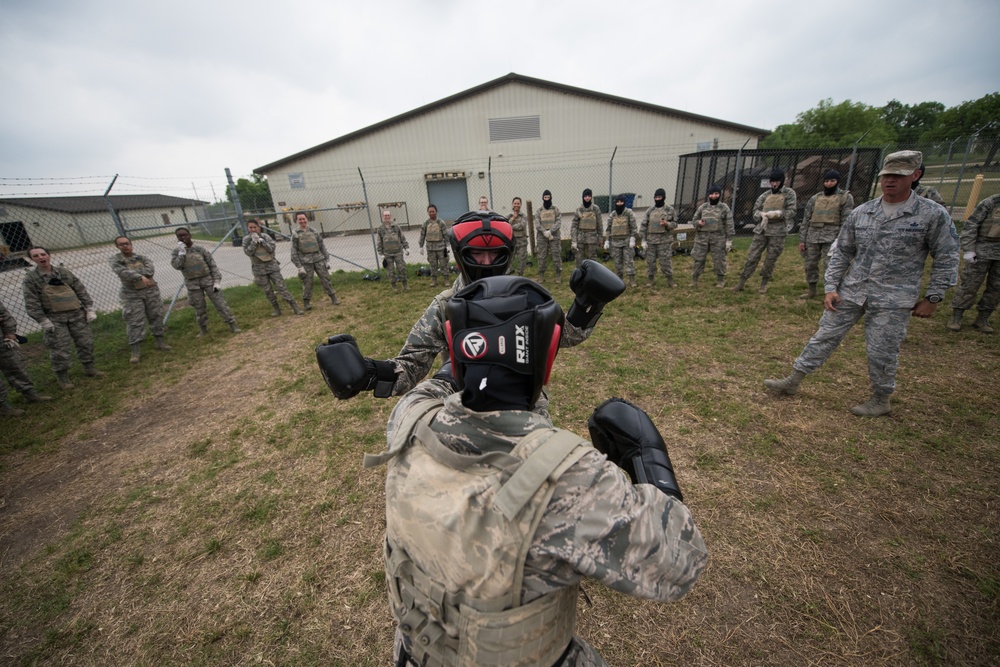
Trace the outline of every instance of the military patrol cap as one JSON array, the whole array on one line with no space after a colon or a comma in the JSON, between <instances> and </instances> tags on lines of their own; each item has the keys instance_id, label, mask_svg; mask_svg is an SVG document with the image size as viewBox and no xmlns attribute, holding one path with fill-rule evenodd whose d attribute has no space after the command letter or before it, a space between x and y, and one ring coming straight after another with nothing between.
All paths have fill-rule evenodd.
<instances>
[{"instance_id":1,"label":"military patrol cap","mask_svg":"<svg viewBox=\"0 0 1000 667\"><path fill-rule=\"evenodd\" d=\"M907 176L912 174L921 166L923 157L920 151L905 150L892 153L886 156L881 170L878 176L889 175L896 175Z\"/></svg>"}]
</instances>

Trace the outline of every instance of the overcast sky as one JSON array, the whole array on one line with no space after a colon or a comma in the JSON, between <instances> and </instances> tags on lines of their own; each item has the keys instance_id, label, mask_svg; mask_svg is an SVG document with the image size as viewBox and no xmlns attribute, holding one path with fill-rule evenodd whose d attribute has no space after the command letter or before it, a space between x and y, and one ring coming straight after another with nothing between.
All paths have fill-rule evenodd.
<instances>
[{"instance_id":1,"label":"overcast sky","mask_svg":"<svg viewBox=\"0 0 1000 667\"><path fill-rule=\"evenodd\" d=\"M2 0L0 7L0 196L64 193L100 194L115 173L122 174L112 193L150 192L192 197L192 182L202 200L221 195L227 166L236 177L249 175L254 168L512 72L771 130L826 98L881 105L894 98L908 104L934 100L950 106L1000 90L1000 3L995 0L839 0L835 2L685 1L619 1L331 0L242 1Z\"/></svg>"}]
</instances>

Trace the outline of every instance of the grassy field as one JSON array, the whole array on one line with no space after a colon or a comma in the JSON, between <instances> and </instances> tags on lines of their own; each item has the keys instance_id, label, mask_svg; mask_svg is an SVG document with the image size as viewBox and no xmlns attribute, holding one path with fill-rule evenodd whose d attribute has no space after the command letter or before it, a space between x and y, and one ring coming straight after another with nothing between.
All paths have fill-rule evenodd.
<instances>
[{"instance_id":1,"label":"grassy field","mask_svg":"<svg viewBox=\"0 0 1000 667\"><path fill-rule=\"evenodd\" d=\"M794 399L768 396L761 379L784 375L820 319L821 303L797 299L805 287L798 253L787 249L768 294L690 287L690 257L673 258L678 289L630 290L610 307L587 343L559 353L549 391L555 424L584 435L590 411L608 396L623 396L647 409L669 446L679 482L710 550L710 566L689 596L670 606L635 600L585 581L578 630L614 665L993 665L1000 661L1000 565L998 561L998 336L945 331L948 307L929 320L913 320L903 350L891 417L863 421L847 411L869 394L863 334L858 328ZM197 340L192 309L181 308L168 324L172 353L146 348L141 366L130 368L122 321L113 315L97 319L98 358L109 377L94 381L73 368L76 391L59 393L38 340L24 347L40 390L58 397L51 405L24 405L27 416L0 421L0 660L3 664L384 665L390 661L392 625L385 598L380 546L384 523L384 469L362 470L361 454L383 449L385 422L394 402L363 395L343 403L332 398L315 367L313 346L331 333L352 332L366 355L390 358L435 293L426 278L411 278L408 294L340 272L333 279L343 307L320 303L307 316L270 319L270 307L254 286L225 291L245 332L233 337L210 309L211 336ZM729 283L734 283L750 239L740 239L730 260ZM550 286L566 306L571 294L566 284Z\"/></svg>"}]
</instances>

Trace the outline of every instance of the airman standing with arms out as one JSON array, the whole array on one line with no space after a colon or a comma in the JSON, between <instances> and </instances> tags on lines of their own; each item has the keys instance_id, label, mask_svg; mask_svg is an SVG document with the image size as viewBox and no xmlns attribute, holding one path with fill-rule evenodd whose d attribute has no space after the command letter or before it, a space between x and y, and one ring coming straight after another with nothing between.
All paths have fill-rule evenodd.
<instances>
[{"instance_id":1,"label":"airman standing with arms out","mask_svg":"<svg viewBox=\"0 0 1000 667\"><path fill-rule=\"evenodd\" d=\"M149 257L135 253L131 240L124 236L120 236L115 239L115 245L119 252L110 258L109 262L112 270L121 281L120 296L131 354L129 361L133 364L139 363L141 355L141 344L147 337L146 329L147 323L154 337L157 350L170 351L170 346L164 341L165 329L162 312L163 299L154 277L155 268Z\"/></svg>"},{"instance_id":2,"label":"airman standing with arms out","mask_svg":"<svg viewBox=\"0 0 1000 667\"><path fill-rule=\"evenodd\" d=\"M50 253L45 248L36 246L29 250L29 257L37 266L26 273L23 283L23 291L27 314L40 324L43 330L43 340L49 352L53 370L62 389L73 389L68 373L72 363L72 350L75 344L78 357L84 368L85 375L92 377L104 376L103 372L96 369L95 365L93 332L90 325L97 317L93 302L82 282L68 268L52 266Z\"/></svg>"},{"instance_id":3,"label":"airman standing with arms out","mask_svg":"<svg viewBox=\"0 0 1000 667\"><path fill-rule=\"evenodd\" d=\"M561 214L558 208L553 205L551 191L545 190L542 197L543 204L537 215L538 219L535 247L539 273L538 283L544 284L548 259L551 257L557 283L561 282L562 258L561 251Z\"/></svg>"},{"instance_id":4,"label":"airman standing with arms out","mask_svg":"<svg viewBox=\"0 0 1000 667\"><path fill-rule=\"evenodd\" d=\"M242 247L245 254L250 257L252 273L255 283L261 288L272 307L272 317L282 316L278 300L279 295L285 301L296 315L303 314L296 303L285 282L281 272L280 264L276 257L276 242L270 235L262 232L260 221L255 218L247 222L247 228L248 234L243 238Z\"/></svg>"},{"instance_id":5,"label":"airman standing with arms out","mask_svg":"<svg viewBox=\"0 0 1000 667\"><path fill-rule=\"evenodd\" d=\"M978 316L972 326L983 333L989 334L994 332L988 320L1000 301L1000 193L982 200L964 225L961 235L961 246L964 262L960 283L955 292L952 304L953 314L946 328L959 332L964 311L972 307L979 288L985 280L986 286L978 305Z\"/></svg>"},{"instance_id":6,"label":"airman standing with arms out","mask_svg":"<svg viewBox=\"0 0 1000 667\"><path fill-rule=\"evenodd\" d=\"M0 334L2 334L2 344L0 344L0 370L11 388L21 393L26 401L33 403L52 401L51 397L40 394L35 390L29 375L19 348L16 319L9 313L2 302L0 302ZM5 383L0 382L0 416L18 416L24 414L23 410L15 407L8 402L9 391Z\"/></svg>"},{"instance_id":7,"label":"airman standing with arms out","mask_svg":"<svg viewBox=\"0 0 1000 667\"><path fill-rule=\"evenodd\" d=\"M700 205L693 215L692 223L695 228L695 236L691 255L693 260L692 277L692 286L697 288L700 275L703 273L707 256L711 254L713 261L713 269L717 277L716 288L725 287L725 277L727 273L727 253L732 250L732 239L735 234L734 220L729 206L721 201L722 190L715 184L708 189L706 201Z\"/></svg>"},{"instance_id":8,"label":"airman standing with arms out","mask_svg":"<svg viewBox=\"0 0 1000 667\"><path fill-rule=\"evenodd\" d=\"M677 228L676 214L674 208L665 202L665 192L664 188L658 188L654 194L654 206L648 208L639 230L645 252L645 258L647 270L647 288L653 288L658 263L669 288L675 286L672 270L673 238L672 231Z\"/></svg>"},{"instance_id":9,"label":"airman standing with arms out","mask_svg":"<svg viewBox=\"0 0 1000 667\"><path fill-rule=\"evenodd\" d=\"M743 291L745 284L755 271L762 255L767 251L761 271L762 280L758 292L765 295L777 261L784 249L784 245L787 234L794 224L797 202L796 191L784 186L785 174L781 169L773 169L770 175L770 189L759 196L753 208L753 219L758 222L754 232L754 238L748 251L748 255L737 284L733 291Z\"/></svg>"},{"instance_id":10,"label":"airman standing with arms out","mask_svg":"<svg viewBox=\"0 0 1000 667\"><path fill-rule=\"evenodd\" d=\"M423 223L419 239L419 246L423 252L426 242L426 252L429 262L432 280L432 286L438 286L438 277L441 276L443 282L447 282L448 261L447 248L447 240L448 224L437 217L437 209L434 204L430 204L427 209L429 218Z\"/></svg>"},{"instance_id":11,"label":"airman standing with arms out","mask_svg":"<svg viewBox=\"0 0 1000 667\"><path fill-rule=\"evenodd\" d=\"M807 203L800 231L799 250L804 259L804 268L808 291L799 298L807 299L816 297L821 261L824 274L826 270L831 246L837 237L843 224L847 219L854 207L853 195L839 188L840 173L836 170L828 170L824 176L824 191L812 196Z\"/></svg>"},{"instance_id":12,"label":"airman standing with arms out","mask_svg":"<svg viewBox=\"0 0 1000 667\"><path fill-rule=\"evenodd\" d=\"M624 195L620 195L615 198L613 209L609 213L606 225L604 248L610 251L614 262L616 275L624 280L626 276L630 287L636 287L635 278L634 252L638 227L633 211L625 206L626 200Z\"/></svg>"},{"instance_id":13,"label":"airman standing with arms out","mask_svg":"<svg viewBox=\"0 0 1000 667\"><path fill-rule=\"evenodd\" d=\"M528 233L526 216L521 213L522 201L520 197L515 197L512 201L512 213L509 219L513 234L514 242L515 246L514 251L514 268L518 276L523 276L526 269L528 249Z\"/></svg>"},{"instance_id":14,"label":"airman standing with arms out","mask_svg":"<svg viewBox=\"0 0 1000 667\"><path fill-rule=\"evenodd\" d=\"M208 319L206 295L221 317L229 326L233 334L241 331L236 323L235 317L224 297L221 286L222 275L211 254L207 249L194 243L189 230L182 227L174 231L178 240L177 247L172 251L171 266L182 273L188 293L189 304L195 309L199 332L196 337L202 337L208 333Z\"/></svg>"},{"instance_id":15,"label":"airman standing with arms out","mask_svg":"<svg viewBox=\"0 0 1000 667\"><path fill-rule=\"evenodd\" d=\"M397 290L396 283L401 280L404 292L408 290L407 271L404 255L409 255L408 243L399 226L393 222L391 212L385 209L382 213L383 225L377 229L376 251L384 256L384 264L389 274L392 290Z\"/></svg>"},{"instance_id":16,"label":"airman standing with arms out","mask_svg":"<svg viewBox=\"0 0 1000 667\"><path fill-rule=\"evenodd\" d=\"M597 204L593 204L592 190L588 188L582 192L582 206L577 208L572 219L571 228L571 246L575 255L575 266L579 267L585 259L598 260L598 254L603 244L603 225L602 212Z\"/></svg>"},{"instance_id":17,"label":"airman standing with arms out","mask_svg":"<svg viewBox=\"0 0 1000 667\"><path fill-rule=\"evenodd\" d=\"M329 255L322 237L316 230L309 226L309 218L305 212L298 212L295 217L297 226L292 235L291 262L300 269L299 275L303 286L303 308L308 311L312 309L311 300L313 288L313 275L316 274L323 290L328 296L333 306L340 304L330 281L328 263Z\"/></svg>"}]
</instances>

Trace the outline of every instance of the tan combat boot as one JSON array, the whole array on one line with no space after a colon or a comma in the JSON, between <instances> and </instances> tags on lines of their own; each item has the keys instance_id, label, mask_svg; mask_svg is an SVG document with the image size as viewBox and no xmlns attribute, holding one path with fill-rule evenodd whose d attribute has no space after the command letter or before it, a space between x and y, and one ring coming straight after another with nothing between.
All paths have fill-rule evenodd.
<instances>
[{"instance_id":1,"label":"tan combat boot","mask_svg":"<svg viewBox=\"0 0 1000 667\"><path fill-rule=\"evenodd\" d=\"M715 287L720 289L725 287L725 278L723 277L717 277L717 281Z\"/></svg>"},{"instance_id":2,"label":"tan combat boot","mask_svg":"<svg viewBox=\"0 0 1000 667\"><path fill-rule=\"evenodd\" d=\"M84 374L89 377L102 377L106 375L106 373L97 369L93 364L89 364L84 366Z\"/></svg>"},{"instance_id":3,"label":"tan combat boot","mask_svg":"<svg viewBox=\"0 0 1000 667\"><path fill-rule=\"evenodd\" d=\"M988 322L989 318L993 311L980 310L976 320L972 326L976 329L985 334L992 334L994 331Z\"/></svg>"},{"instance_id":4,"label":"tan combat boot","mask_svg":"<svg viewBox=\"0 0 1000 667\"><path fill-rule=\"evenodd\" d=\"M28 402L35 403L53 401L52 397L38 393L35 389L30 389L21 393L22 395Z\"/></svg>"},{"instance_id":5,"label":"tan combat boot","mask_svg":"<svg viewBox=\"0 0 1000 667\"><path fill-rule=\"evenodd\" d=\"M764 382L765 387L777 393L792 396L797 394L802 380L806 374L794 368L790 376L780 379L766 379Z\"/></svg>"},{"instance_id":6,"label":"tan combat boot","mask_svg":"<svg viewBox=\"0 0 1000 667\"><path fill-rule=\"evenodd\" d=\"M857 416L880 416L889 414L891 412L890 403L890 396L881 394L873 394L869 400L862 404L852 407L850 411Z\"/></svg>"},{"instance_id":7,"label":"tan combat boot","mask_svg":"<svg viewBox=\"0 0 1000 667\"><path fill-rule=\"evenodd\" d=\"M740 292L744 291L746 280L747 279L741 276L738 281L738 283L731 289L735 292Z\"/></svg>"},{"instance_id":8,"label":"tan combat boot","mask_svg":"<svg viewBox=\"0 0 1000 667\"><path fill-rule=\"evenodd\" d=\"M0 405L0 416L20 416L25 414L24 410L17 408L6 401L3 401Z\"/></svg>"},{"instance_id":9,"label":"tan combat boot","mask_svg":"<svg viewBox=\"0 0 1000 667\"><path fill-rule=\"evenodd\" d=\"M817 295L817 283L808 283L808 288L807 292L800 295L798 298L803 300L815 298Z\"/></svg>"},{"instance_id":10,"label":"tan combat boot","mask_svg":"<svg viewBox=\"0 0 1000 667\"><path fill-rule=\"evenodd\" d=\"M156 349L164 351L168 351L173 350L171 346L167 344L162 336L156 336L155 339L155 345Z\"/></svg>"},{"instance_id":11,"label":"tan combat boot","mask_svg":"<svg viewBox=\"0 0 1000 667\"><path fill-rule=\"evenodd\" d=\"M58 383L61 389L66 390L70 390L74 388L73 384L69 378L67 371L56 372L56 374Z\"/></svg>"},{"instance_id":12,"label":"tan combat boot","mask_svg":"<svg viewBox=\"0 0 1000 667\"><path fill-rule=\"evenodd\" d=\"M769 279L763 277L760 287L758 291L759 294L766 294L768 290Z\"/></svg>"},{"instance_id":13,"label":"tan combat boot","mask_svg":"<svg viewBox=\"0 0 1000 667\"><path fill-rule=\"evenodd\" d=\"M139 364L141 356L140 344L131 345L131 355L129 361L130 364Z\"/></svg>"}]
</instances>

